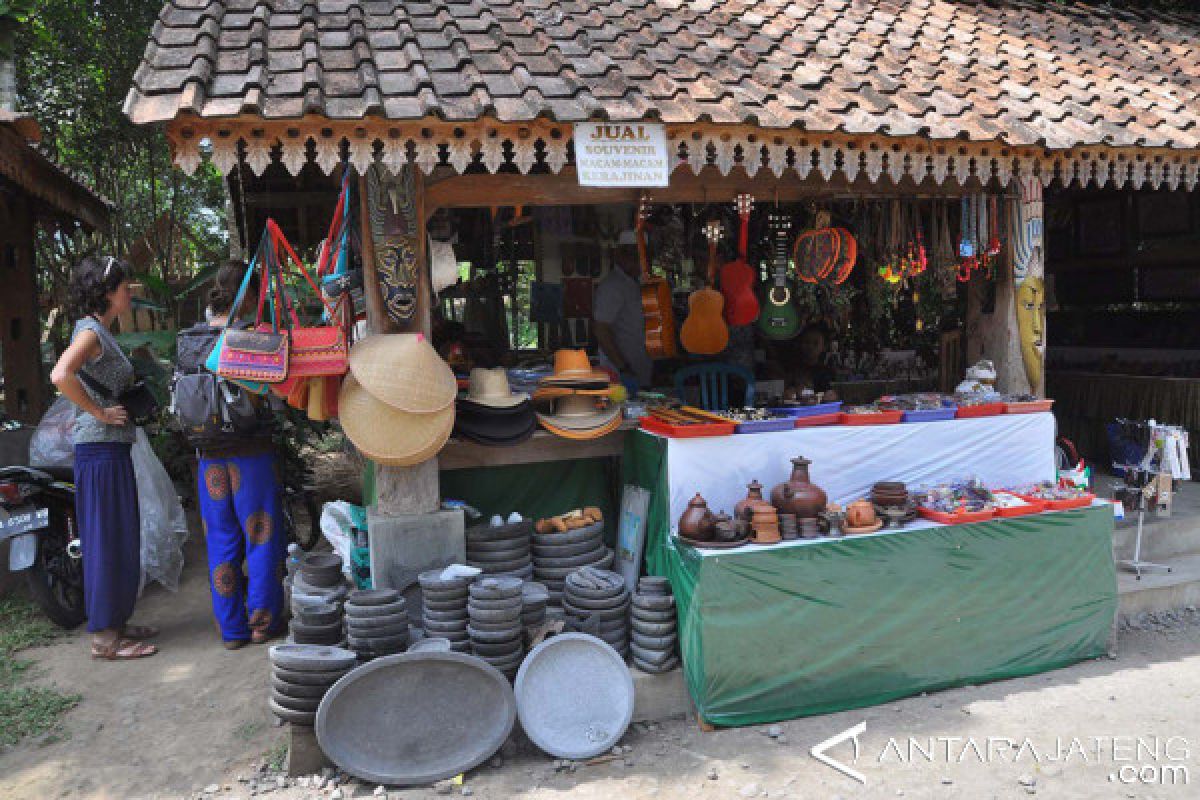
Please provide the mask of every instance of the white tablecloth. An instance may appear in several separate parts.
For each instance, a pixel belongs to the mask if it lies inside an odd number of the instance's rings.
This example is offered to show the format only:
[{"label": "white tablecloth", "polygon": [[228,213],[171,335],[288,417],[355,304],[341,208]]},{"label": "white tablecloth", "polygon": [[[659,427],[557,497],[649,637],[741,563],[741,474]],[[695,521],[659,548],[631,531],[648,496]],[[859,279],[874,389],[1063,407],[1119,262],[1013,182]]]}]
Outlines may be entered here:
[{"label": "white tablecloth", "polygon": [[746,495],[746,485],[754,478],[763,484],[765,496],[772,486],[787,479],[792,469],[790,459],[801,455],[811,460],[810,479],[827,492],[829,500],[843,505],[867,495],[875,481],[903,480],[911,489],[939,482],[976,477],[993,487],[1017,486],[1056,478],[1054,447],[1056,427],[1053,414],[1044,413],[878,426],[836,426],[697,439],[667,439],[667,463],[672,527],[698,491],[713,511],[732,512],[733,506]]}]

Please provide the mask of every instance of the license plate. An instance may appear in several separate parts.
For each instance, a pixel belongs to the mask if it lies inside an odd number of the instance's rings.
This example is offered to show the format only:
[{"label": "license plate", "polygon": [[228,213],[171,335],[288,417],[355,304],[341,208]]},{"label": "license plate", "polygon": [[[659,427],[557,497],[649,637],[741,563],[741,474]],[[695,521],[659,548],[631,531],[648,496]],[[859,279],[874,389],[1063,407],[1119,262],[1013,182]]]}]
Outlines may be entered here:
[{"label": "license plate", "polygon": [[0,509],[0,539],[48,527],[49,523],[49,509],[43,508],[22,507],[12,511],[6,512]]}]

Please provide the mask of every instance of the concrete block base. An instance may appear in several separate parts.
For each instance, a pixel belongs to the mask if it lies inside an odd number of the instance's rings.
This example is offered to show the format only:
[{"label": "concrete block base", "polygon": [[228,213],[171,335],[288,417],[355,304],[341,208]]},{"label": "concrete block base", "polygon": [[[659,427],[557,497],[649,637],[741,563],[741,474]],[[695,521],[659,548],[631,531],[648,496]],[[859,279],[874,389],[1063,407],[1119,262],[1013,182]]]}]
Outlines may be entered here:
[{"label": "concrete block base", "polygon": [[426,570],[454,563],[465,563],[465,524],[462,510],[441,510],[426,514],[385,515],[373,507],[368,510],[368,527],[372,577],[375,588],[391,588],[403,591],[415,585],[418,574]]},{"label": "concrete block base", "polygon": [[289,777],[296,777],[318,773],[324,768],[331,765],[321,749],[318,743],[314,728],[305,726],[293,725],[288,725],[289,732],[286,771]]},{"label": "concrete block base", "polygon": [[692,704],[686,685],[682,668],[678,668],[663,674],[653,674],[645,673],[631,666],[635,692],[635,703],[633,721],[638,722],[651,721],[658,722],[687,715],[691,712]]}]

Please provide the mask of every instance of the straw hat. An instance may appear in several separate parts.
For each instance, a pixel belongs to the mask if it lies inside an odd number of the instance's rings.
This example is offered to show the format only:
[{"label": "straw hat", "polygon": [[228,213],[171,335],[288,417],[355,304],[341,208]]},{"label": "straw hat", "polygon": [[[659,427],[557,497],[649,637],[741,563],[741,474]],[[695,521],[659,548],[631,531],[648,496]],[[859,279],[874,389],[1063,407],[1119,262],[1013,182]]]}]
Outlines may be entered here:
[{"label": "straw hat", "polygon": [[592,367],[585,350],[561,349],[555,352],[554,371],[553,375],[542,378],[541,383],[549,385],[602,383],[606,385],[610,382],[609,374]]},{"label": "straw hat", "polygon": [[512,392],[509,385],[507,371],[501,367],[491,369],[475,368],[470,371],[468,394],[466,399],[475,404],[497,408],[509,408],[517,405],[528,399],[528,394]]},{"label": "straw hat", "polygon": [[455,409],[453,402],[440,410],[429,413],[412,413],[401,410],[382,402],[360,385],[354,374],[348,374],[344,380],[338,397],[341,425],[345,434],[363,455],[381,464],[392,466],[411,466],[428,460],[439,452],[450,435],[455,420]]},{"label": "straw hat", "polygon": [[609,432],[619,426],[621,419],[621,407],[615,403],[599,410],[593,397],[582,395],[573,395],[559,399],[554,404],[553,413],[538,413],[537,417],[540,424],[555,434],[575,439],[585,439],[596,438]]},{"label": "straw hat", "polygon": [[349,353],[350,370],[359,385],[380,402],[402,411],[427,414],[451,407],[457,393],[457,384],[453,372],[422,334],[402,333],[371,335],[354,344]]}]

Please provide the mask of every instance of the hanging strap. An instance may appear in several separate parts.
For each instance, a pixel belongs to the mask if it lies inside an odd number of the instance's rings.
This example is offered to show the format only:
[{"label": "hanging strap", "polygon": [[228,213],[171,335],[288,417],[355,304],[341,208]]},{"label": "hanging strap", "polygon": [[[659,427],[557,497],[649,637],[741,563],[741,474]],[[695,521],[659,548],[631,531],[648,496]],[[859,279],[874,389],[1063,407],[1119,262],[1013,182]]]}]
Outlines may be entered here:
[{"label": "hanging strap", "polygon": [[267,224],[268,231],[270,231],[275,245],[291,260],[321,301],[331,319],[335,312],[326,301],[318,286],[273,219],[268,219]]}]

